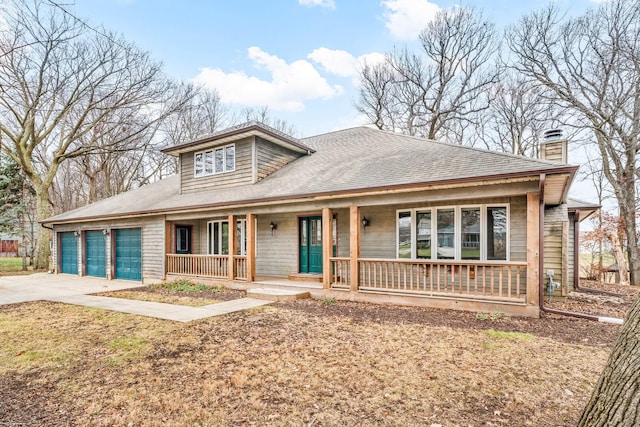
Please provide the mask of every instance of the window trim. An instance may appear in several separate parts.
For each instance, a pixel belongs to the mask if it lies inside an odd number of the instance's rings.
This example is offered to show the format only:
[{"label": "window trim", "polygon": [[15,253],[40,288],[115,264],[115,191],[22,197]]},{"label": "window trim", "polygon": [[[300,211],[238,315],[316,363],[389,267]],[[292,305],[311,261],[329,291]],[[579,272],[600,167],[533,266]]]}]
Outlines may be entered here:
[{"label": "window trim", "polygon": [[[228,232],[236,233],[237,229],[237,224],[241,222],[241,232],[240,241],[235,242],[240,253],[232,255],[237,256],[246,256],[247,252],[245,243],[247,242],[247,222],[246,218],[236,218],[236,227],[232,228],[228,226]],[[224,223],[228,224],[228,219],[220,219],[214,220],[207,221],[207,255],[230,255],[221,253],[215,254],[213,253],[212,242],[213,235],[212,228],[212,224],[217,223],[219,224],[219,231],[222,230],[222,224]],[[222,232],[220,231],[220,235],[217,247],[222,248]],[[254,238],[255,243],[257,239]]]},{"label": "window trim", "polygon": [[[447,262],[467,261],[490,262],[499,262],[510,261],[511,240],[510,227],[511,217],[509,203],[487,203],[483,204],[443,205],[436,206],[396,209],[395,220],[395,243],[396,259],[401,260],[425,260]],[[487,260],[488,248],[487,231],[487,208],[505,208],[506,212],[506,255],[504,260]],[[480,256],[478,260],[464,260],[461,258],[462,254],[462,216],[461,211],[464,209],[476,209],[480,208]],[[454,236],[455,254],[453,259],[437,259],[437,210],[454,209]],[[417,212],[427,212],[431,212],[431,258],[417,258]],[[410,212],[411,222],[411,249],[410,258],[400,258],[400,234],[399,223],[400,213]]]},{"label": "window trim", "polygon": [[[236,171],[236,151],[235,143],[222,146],[215,147],[193,153],[194,164],[193,168],[194,172],[194,178],[197,178],[222,174]],[[222,151],[222,171],[216,171],[216,151]],[[233,147],[233,164],[231,168],[227,168],[227,153]],[[207,172],[207,156],[211,156],[211,171]],[[201,164],[198,169],[198,157],[199,155]]]}]

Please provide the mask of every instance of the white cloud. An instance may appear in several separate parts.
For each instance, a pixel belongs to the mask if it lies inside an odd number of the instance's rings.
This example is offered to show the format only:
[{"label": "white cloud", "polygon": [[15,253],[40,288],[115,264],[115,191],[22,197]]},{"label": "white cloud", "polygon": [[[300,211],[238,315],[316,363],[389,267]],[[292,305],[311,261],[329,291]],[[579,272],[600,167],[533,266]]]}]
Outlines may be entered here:
[{"label": "white cloud", "polygon": [[309,7],[313,7],[317,6],[322,7],[333,9],[335,9],[335,4],[334,0],[298,0],[298,4]]},{"label": "white cloud", "polygon": [[356,57],[344,50],[334,50],[322,47],[311,52],[307,57],[315,62],[320,64],[327,72],[342,77],[350,77],[354,79],[356,85],[359,71],[365,62],[370,65],[384,61],[385,55],[377,52],[366,54]]},{"label": "white cloud", "polygon": [[386,26],[394,37],[403,40],[412,40],[416,39],[429,21],[433,20],[436,14],[441,9],[438,5],[427,0],[387,0],[380,3],[388,10],[385,12]]},{"label": "white cloud", "polygon": [[208,87],[216,89],[224,102],[253,106],[266,106],[277,111],[301,111],[305,109],[304,101],[318,99],[329,99],[343,93],[343,88],[338,85],[330,85],[325,78],[321,76],[311,63],[305,60],[299,60],[289,63],[254,46],[248,49],[248,57],[260,68],[267,70],[271,76],[271,80],[265,80],[249,75],[243,71],[239,71],[227,73],[218,68],[203,68],[194,80]]}]

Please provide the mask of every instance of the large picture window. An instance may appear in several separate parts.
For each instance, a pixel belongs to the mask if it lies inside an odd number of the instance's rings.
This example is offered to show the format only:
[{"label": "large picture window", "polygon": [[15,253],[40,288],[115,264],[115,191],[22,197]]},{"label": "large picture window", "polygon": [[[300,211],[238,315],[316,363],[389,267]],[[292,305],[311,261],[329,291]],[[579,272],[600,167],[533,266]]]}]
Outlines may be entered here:
[{"label": "large picture window", "polygon": [[509,234],[508,227],[509,222],[507,205],[482,205],[472,206],[440,207],[402,210],[397,212],[397,259],[482,260],[508,260],[509,243],[508,238]]},{"label": "large picture window", "polygon": [[228,172],[231,172],[235,170],[235,145],[231,144],[223,147],[200,152],[194,154],[194,176],[199,177]]}]

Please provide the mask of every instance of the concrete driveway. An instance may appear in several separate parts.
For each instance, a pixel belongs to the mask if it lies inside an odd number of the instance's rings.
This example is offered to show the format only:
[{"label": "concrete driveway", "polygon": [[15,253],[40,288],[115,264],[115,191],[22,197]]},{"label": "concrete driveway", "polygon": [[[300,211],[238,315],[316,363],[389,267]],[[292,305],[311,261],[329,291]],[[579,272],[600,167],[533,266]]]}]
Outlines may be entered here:
[{"label": "concrete driveway", "polygon": [[101,292],[123,290],[143,286],[142,283],[116,280],[109,280],[91,277],[80,277],[71,275],[59,274],[37,273],[32,275],[14,276],[0,276],[0,305],[41,300],[52,300],[62,297],[91,294]]},{"label": "concrete driveway", "polygon": [[25,276],[8,276],[0,277],[0,305],[42,300],[85,306],[181,322],[187,322],[248,309],[271,303],[273,301],[253,298],[245,298],[197,307],[110,297],[89,295],[94,293],[129,289],[144,286],[140,283],[117,280],[109,280],[91,277],[80,277],[71,275],[39,273]]}]

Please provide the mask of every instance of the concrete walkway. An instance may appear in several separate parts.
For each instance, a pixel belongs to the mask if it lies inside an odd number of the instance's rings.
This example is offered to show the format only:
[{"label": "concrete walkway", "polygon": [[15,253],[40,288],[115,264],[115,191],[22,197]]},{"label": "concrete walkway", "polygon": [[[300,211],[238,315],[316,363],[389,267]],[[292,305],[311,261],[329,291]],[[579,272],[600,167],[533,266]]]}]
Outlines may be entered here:
[{"label": "concrete walkway", "polygon": [[95,293],[130,289],[143,286],[139,283],[115,280],[112,281],[93,277],[80,277],[69,275],[56,275],[43,273],[24,276],[8,276],[0,277],[0,305],[41,300],[59,302],[110,310],[181,322],[186,322],[261,306],[272,302],[253,298],[245,298],[199,307],[194,307],[162,303],[89,295]]}]

